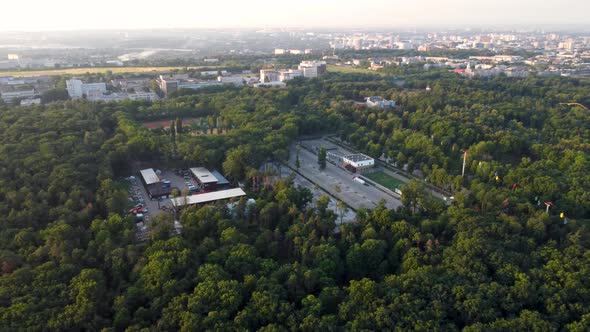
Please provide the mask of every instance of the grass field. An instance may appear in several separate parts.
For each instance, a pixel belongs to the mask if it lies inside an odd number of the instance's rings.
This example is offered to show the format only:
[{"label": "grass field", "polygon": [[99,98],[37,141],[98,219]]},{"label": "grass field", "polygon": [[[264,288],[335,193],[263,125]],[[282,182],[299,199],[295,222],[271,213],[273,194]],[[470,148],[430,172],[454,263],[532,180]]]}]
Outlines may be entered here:
[{"label": "grass field", "polygon": [[[0,76],[4,76],[27,77],[43,75],[62,75],[66,74],[73,75],[82,75],[88,73],[94,74],[95,73],[103,73],[110,71],[115,74],[128,73],[153,73],[166,72],[177,69],[182,69],[187,67],[92,67],[88,68],[72,68],[58,69],[38,70],[8,71],[0,71]],[[214,66],[200,67],[192,66],[187,69],[214,68]]]},{"label": "grass field", "polygon": [[[176,66],[178,67],[99,67],[77,68],[52,69],[40,70],[22,70],[0,71],[0,76],[29,77],[43,75],[62,75],[66,74],[73,75],[82,75],[88,73],[92,74],[99,73],[103,73],[110,71],[115,74],[128,73],[155,73],[166,72],[178,69],[182,69],[186,67]],[[358,68],[330,65],[328,65],[327,70],[332,72],[347,73],[376,74],[380,75],[380,73],[364,68]],[[192,66],[187,68],[189,69],[211,68],[215,70],[215,66]]]},{"label": "grass field", "polygon": [[327,67],[327,71],[332,72],[347,73],[351,73],[372,74],[381,74],[377,72],[370,70],[366,68],[358,68],[341,66],[329,65]]},{"label": "grass field", "polygon": [[388,175],[383,172],[373,172],[375,173],[371,173],[363,174],[365,177],[376,182],[389,189],[393,190],[401,188],[404,184],[404,183],[399,180]]}]

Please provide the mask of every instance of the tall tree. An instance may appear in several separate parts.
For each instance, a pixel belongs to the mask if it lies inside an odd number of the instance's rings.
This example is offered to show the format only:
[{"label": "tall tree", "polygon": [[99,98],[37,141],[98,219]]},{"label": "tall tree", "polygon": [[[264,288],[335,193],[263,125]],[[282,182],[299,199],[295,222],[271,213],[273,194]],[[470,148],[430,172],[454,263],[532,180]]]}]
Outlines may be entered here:
[{"label": "tall tree", "polygon": [[183,131],[183,127],[182,118],[178,117],[176,119],[176,130],[177,134],[181,134]]},{"label": "tall tree", "polygon": [[319,151],[318,152],[318,163],[321,170],[322,168],[322,170],[326,168],[327,150],[325,147],[320,147]]}]

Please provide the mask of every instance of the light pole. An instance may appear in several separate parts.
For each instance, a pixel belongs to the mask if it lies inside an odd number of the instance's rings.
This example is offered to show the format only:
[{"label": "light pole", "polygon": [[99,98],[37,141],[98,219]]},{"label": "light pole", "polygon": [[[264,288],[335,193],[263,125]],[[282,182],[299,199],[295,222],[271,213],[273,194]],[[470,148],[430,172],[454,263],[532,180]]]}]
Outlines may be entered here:
[{"label": "light pole", "polygon": [[466,161],[468,150],[466,149],[461,151],[465,152],[464,153],[463,158],[462,173],[462,177],[464,177],[466,162]]},{"label": "light pole", "polygon": [[551,206],[552,208],[553,204],[551,201],[548,201],[543,203],[546,205],[546,213],[549,214],[549,210]]}]

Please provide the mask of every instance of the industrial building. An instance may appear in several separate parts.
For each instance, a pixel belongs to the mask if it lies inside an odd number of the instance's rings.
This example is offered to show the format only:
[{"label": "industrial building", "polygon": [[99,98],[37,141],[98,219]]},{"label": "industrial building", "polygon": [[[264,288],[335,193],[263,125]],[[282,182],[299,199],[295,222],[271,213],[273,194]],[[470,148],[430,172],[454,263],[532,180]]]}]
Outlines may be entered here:
[{"label": "industrial building", "polygon": [[229,189],[212,192],[193,195],[184,197],[180,197],[171,199],[172,204],[174,208],[199,204],[202,204],[226,200],[243,196],[247,194],[240,188],[232,188],[234,189]]},{"label": "industrial building", "polygon": [[222,84],[224,83],[209,81],[198,82],[190,81],[187,81],[183,82],[179,82],[177,86],[178,89],[191,89],[195,90],[207,87],[220,86],[224,85]]},{"label": "industrial building", "polygon": [[219,172],[217,170],[213,170],[212,172],[211,170],[212,175],[217,179],[216,188],[219,190],[224,189],[228,189],[228,188],[230,184],[228,180]]},{"label": "industrial building", "polygon": [[15,99],[19,99],[30,98],[36,95],[36,92],[33,88],[32,90],[16,91],[5,91],[0,93],[2,101],[9,102]]},{"label": "industrial building", "polygon": [[257,88],[260,87],[286,87],[286,83],[279,81],[272,81],[274,82],[269,82],[257,83],[253,85],[253,86]]},{"label": "industrial building", "polygon": [[159,99],[156,93],[150,92],[137,92],[129,94],[129,99],[134,100],[141,100],[154,101]]},{"label": "industrial building", "polygon": [[39,98],[35,98],[33,99],[25,99],[20,101],[20,106],[24,106],[39,105],[41,104],[41,99]]},{"label": "industrial building", "polygon": [[203,167],[198,167],[194,168],[190,168],[190,170],[196,179],[199,185],[203,191],[208,191],[216,189],[217,187],[218,180],[216,176],[212,174],[209,170]]},{"label": "industrial building", "polygon": [[165,182],[161,181],[155,171],[151,168],[140,171],[141,176],[141,180],[144,185],[149,196],[152,198],[168,197],[171,195],[172,189],[169,181]]},{"label": "industrial building", "polygon": [[366,170],[375,167],[375,161],[374,159],[363,154],[353,154],[347,155],[342,157],[343,162],[343,166],[348,170],[354,173],[361,173]]},{"label": "industrial building", "polygon": [[243,86],[244,84],[244,80],[242,76],[218,76],[217,81],[223,84],[232,84],[238,87]]}]

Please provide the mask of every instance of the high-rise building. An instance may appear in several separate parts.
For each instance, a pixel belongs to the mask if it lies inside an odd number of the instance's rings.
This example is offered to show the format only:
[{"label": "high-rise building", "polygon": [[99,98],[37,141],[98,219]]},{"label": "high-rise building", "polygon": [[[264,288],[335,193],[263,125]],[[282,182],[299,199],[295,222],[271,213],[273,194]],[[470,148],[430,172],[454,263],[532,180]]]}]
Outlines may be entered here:
[{"label": "high-rise building", "polygon": [[299,64],[298,69],[302,71],[304,77],[311,78],[313,78],[323,74],[326,70],[326,62],[324,61],[303,61]]},{"label": "high-rise building", "polygon": [[273,69],[261,69],[260,72],[260,82],[264,83],[265,82],[272,82],[279,81],[279,72]]},{"label": "high-rise building", "polygon": [[172,92],[177,90],[178,88],[179,83],[176,79],[169,77],[165,77],[161,74],[159,78],[157,81],[160,88],[163,92],[167,95]]},{"label": "high-rise building", "polygon": [[102,93],[106,92],[106,83],[82,83],[82,81],[78,79],[74,78],[66,81],[66,88],[70,97],[73,98],[80,98],[86,95],[90,92],[98,92]]},{"label": "high-rise building", "polygon": [[279,71],[279,81],[285,81],[290,80],[294,78],[303,76],[304,75],[302,70],[289,69],[287,70],[283,70]]}]

